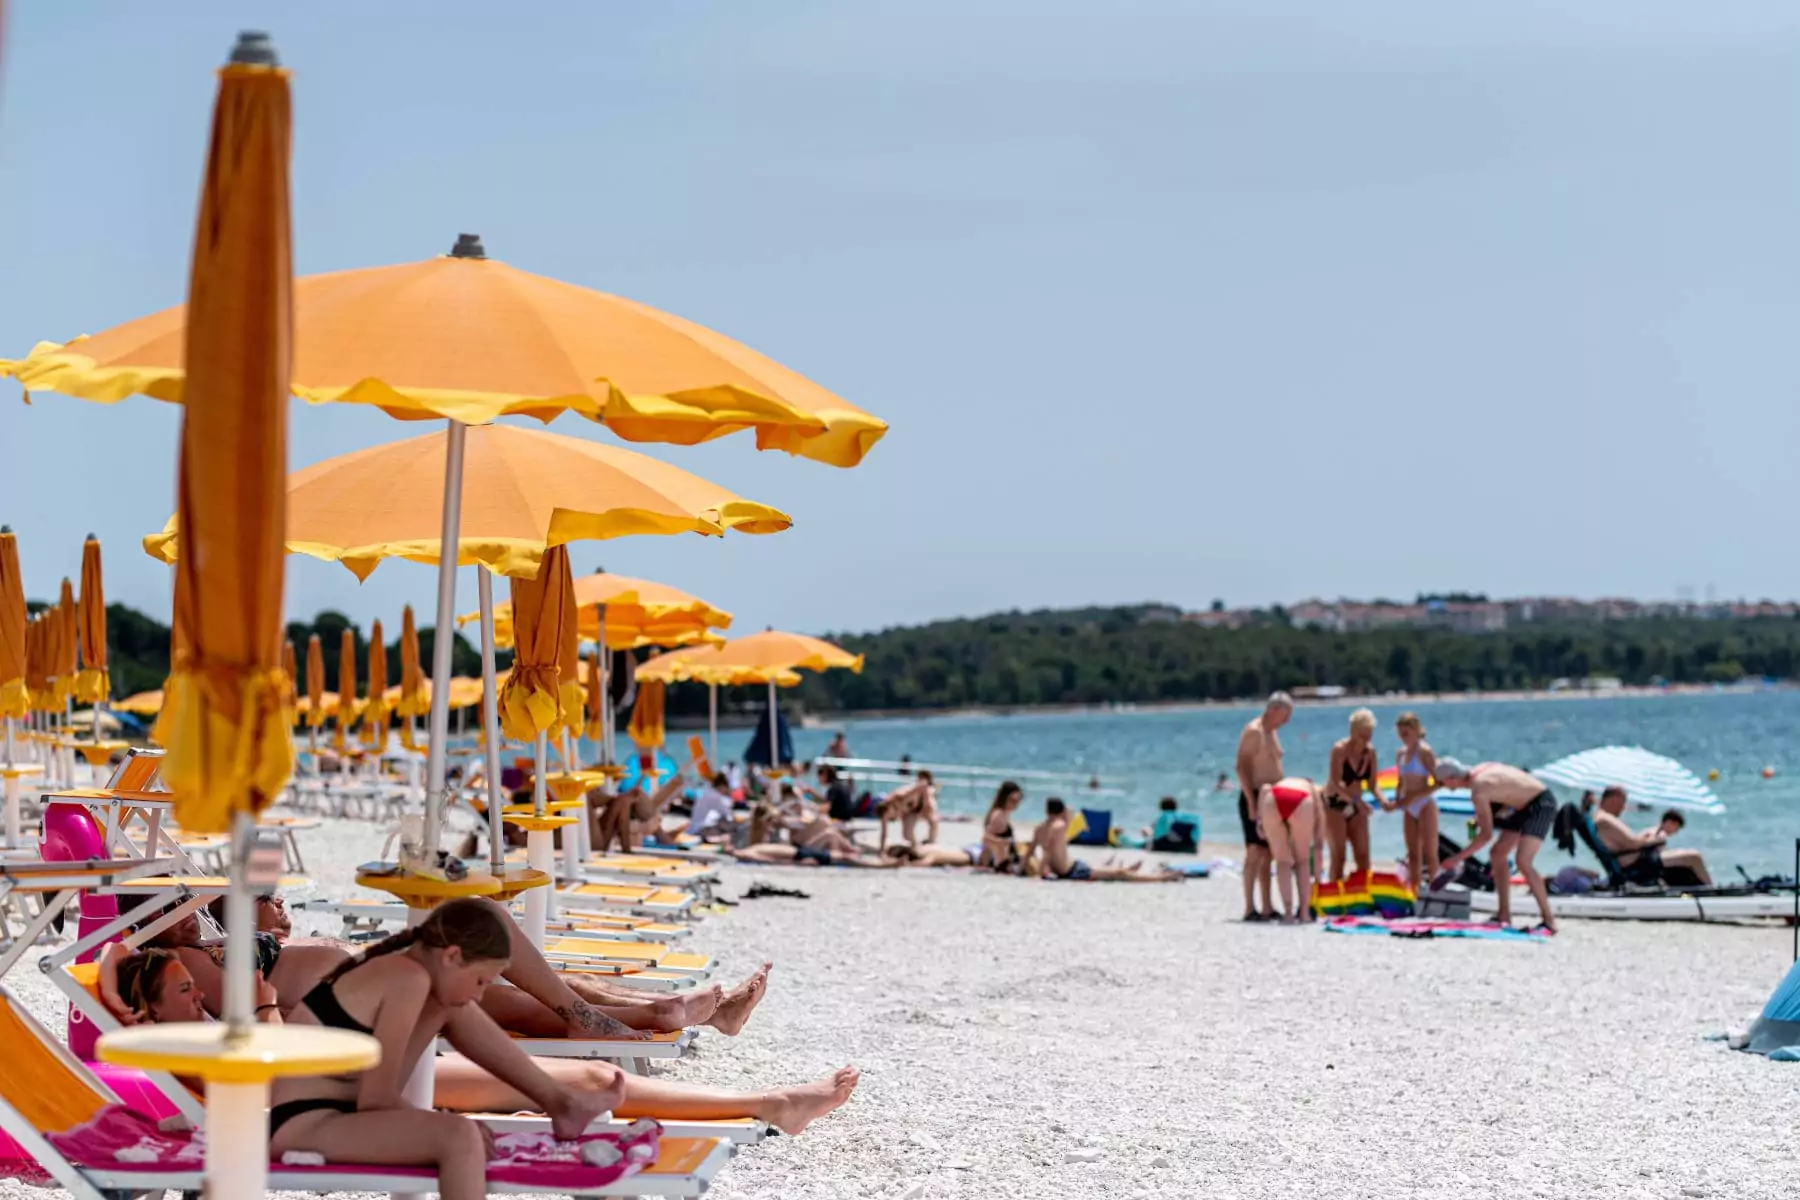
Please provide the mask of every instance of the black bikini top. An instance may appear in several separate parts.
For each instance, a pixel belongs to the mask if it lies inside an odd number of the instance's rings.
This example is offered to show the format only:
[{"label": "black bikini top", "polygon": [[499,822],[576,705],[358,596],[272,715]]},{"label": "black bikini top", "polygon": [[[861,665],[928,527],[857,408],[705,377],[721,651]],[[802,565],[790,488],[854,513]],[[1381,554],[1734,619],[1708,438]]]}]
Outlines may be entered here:
[{"label": "black bikini top", "polygon": [[359,1022],[348,1013],[337,999],[331,981],[320,981],[302,998],[302,1003],[323,1026],[373,1035],[373,1029]]}]

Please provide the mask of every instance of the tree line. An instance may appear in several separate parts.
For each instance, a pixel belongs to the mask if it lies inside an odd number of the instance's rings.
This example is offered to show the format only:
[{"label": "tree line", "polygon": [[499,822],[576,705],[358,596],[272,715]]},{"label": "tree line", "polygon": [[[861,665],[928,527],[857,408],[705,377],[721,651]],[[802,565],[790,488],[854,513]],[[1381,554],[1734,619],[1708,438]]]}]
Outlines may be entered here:
[{"label": "tree line", "polygon": [[[1531,624],[1488,634],[1405,628],[1349,633],[1292,627],[1278,613],[1239,629],[1211,629],[1167,618],[1169,606],[1143,605],[993,614],[828,638],[866,657],[864,672],[809,673],[785,697],[810,710],[916,710],[970,706],[1013,707],[1244,699],[1309,686],[1336,685],[1361,694],[1542,688],[1559,679],[1610,676],[1632,685],[1730,683],[1747,677],[1800,678],[1800,619],[1710,620],[1663,618],[1575,624]],[[161,686],[169,669],[169,627],[122,604],[108,607],[109,652],[115,698]],[[341,630],[354,630],[359,674],[366,669],[367,631],[342,614],[328,611],[286,627],[303,663],[307,639],[316,631],[323,641],[327,690],[336,690]],[[704,715],[708,699],[702,687],[675,687],[668,695],[671,714]],[[725,690],[721,706],[729,712],[760,709],[765,691],[754,687]],[[453,648],[454,674],[479,675],[479,655],[460,633]],[[421,661],[429,671],[434,630],[420,629]],[[390,683],[398,683],[398,640],[388,646]]]}]

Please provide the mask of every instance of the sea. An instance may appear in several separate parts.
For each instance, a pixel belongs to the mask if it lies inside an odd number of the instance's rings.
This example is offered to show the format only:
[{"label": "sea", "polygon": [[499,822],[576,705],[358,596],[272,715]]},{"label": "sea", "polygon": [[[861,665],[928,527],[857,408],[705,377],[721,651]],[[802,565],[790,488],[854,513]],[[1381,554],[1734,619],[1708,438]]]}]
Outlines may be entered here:
[{"label": "sea", "polygon": [[[1392,720],[1405,710],[1419,713],[1435,751],[1469,762],[1502,761],[1532,768],[1592,746],[1640,746],[1677,759],[1706,780],[1727,806],[1723,815],[1688,814],[1688,825],[1672,844],[1702,850],[1716,880],[1794,872],[1800,828],[1800,689],[1561,699],[1375,703],[1379,762],[1390,767],[1398,747]],[[842,728],[855,757],[1047,771],[1098,777],[1121,793],[1094,800],[1080,796],[1080,783],[1057,785],[1062,798],[1087,807],[1112,809],[1114,826],[1134,830],[1153,822],[1160,798],[1171,795],[1202,818],[1204,838],[1218,843],[1240,842],[1235,791],[1214,791],[1220,773],[1232,774],[1237,735],[1256,709],[1248,706],[849,720],[821,729],[793,729],[796,755],[804,761],[822,755],[836,730]],[[1332,742],[1346,734],[1350,707],[1302,706],[1282,733],[1289,771],[1323,779]],[[951,783],[939,789],[946,812],[982,813],[992,790]],[[1372,850],[1382,860],[1403,850],[1402,816],[1376,814]],[[1027,780],[1024,817],[1034,820],[1051,790]],[[738,755],[750,732],[721,730],[721,756]],[[1541,860],[1552,869],[1571,860],[1592,867],[1581,852],[1572,860],[1547,845]],[[1466,841],[1465,818],[1445,815],[1444,833]],[[1654,825],[1657,813],[1627,813],[1634,828]]]}]

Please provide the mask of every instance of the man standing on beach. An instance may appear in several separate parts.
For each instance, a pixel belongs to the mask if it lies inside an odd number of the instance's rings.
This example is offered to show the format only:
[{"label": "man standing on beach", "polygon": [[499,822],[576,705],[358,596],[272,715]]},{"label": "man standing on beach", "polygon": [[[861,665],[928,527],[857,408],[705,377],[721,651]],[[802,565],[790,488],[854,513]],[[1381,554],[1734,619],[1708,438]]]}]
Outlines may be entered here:
[{"label": "man standing on beach", "polygon": [[1464,863],[1492,841],[1494,845],[1490,860],[1497,898],[1496,919],[1501,926],[1511,924],[1511,872],[1508,868],[1509,857],[1524,878],[1538,907],[1542,928],[1551,934],[1557,932],[1546,883],[1535,865],[1535,857],[1554,824],[1557,807],[1553,794],[1541,780],[1523,769],[1500,763],[1482,763],[1470,769],[1453,758],[1437,757],[1433,774],[1439,786],[1469,788],[1477,823],[1477,834],[1467,847],[1442,862],[1438,878],[1454,877]]},{"label": "man standing on beach", "polygon": [[[1270,844],[1259,829],[1257,817],[1259,789],[1284,779],[1283,752],[1277,730],[1290,719],[1294,703],[1287,693],[1279,691],[1270,696],[1262,713],[1247,723],[1241,735],[1236,756],[1236,770],[1240,792],[1238,810],[1246,847],[1243,882],[1246,921],[1277,920],[1272,900],[1271,868],[1272,858]],[[1260,890],[1261,908],[1255,903]]]}]

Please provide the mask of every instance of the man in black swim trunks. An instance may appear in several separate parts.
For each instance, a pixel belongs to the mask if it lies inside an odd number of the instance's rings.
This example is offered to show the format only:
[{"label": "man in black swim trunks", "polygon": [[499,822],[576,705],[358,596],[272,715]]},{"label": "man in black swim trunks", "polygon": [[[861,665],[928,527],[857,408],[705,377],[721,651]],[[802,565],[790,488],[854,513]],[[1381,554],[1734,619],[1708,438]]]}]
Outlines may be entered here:
[{"label": "man in black swim trunks", "polygon": [[[1246,921],[1278,920],[1272,900],[1272,852],[1257,822],[1259,789],[1284,779],[1283,752],[1277,730],[1290,719],[1294,703],[1286,692],[1276,692],[1269,698],[1262,713],[1247,723],[1241,735],[1235,760],[1240,792],[1238,810],[1246,848],[1243,880]],[[1260,910],[1255,903],[1258,891],[1262,897]]]},{"label": "man in black swim trunks", "polygon": [[1492,842],[1494,847],[1490,860],[1497,896],[1496,920],[1503,925],[1511,924],[1511,873],[1507,868],[1509,857],[1527,884],[1538,907],[1542,928],[1549,933],[1557,932],[1547,887],[1534,859],[1553,826],[1558,804],[1548,787],[1530,772],[1502,763],[1482,763],[1470,769],[1454,759],[1439,756],[1433,772],[1438,785],[1469,788],[1477,822],[1477,834],[1468,846],[1442,862],[1439,877],[1454,876],[1463,863]]}]

